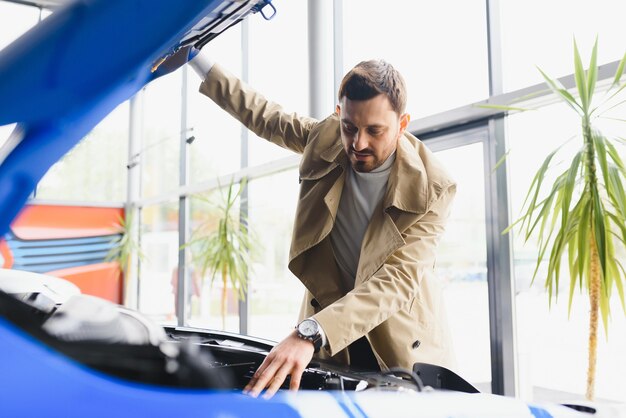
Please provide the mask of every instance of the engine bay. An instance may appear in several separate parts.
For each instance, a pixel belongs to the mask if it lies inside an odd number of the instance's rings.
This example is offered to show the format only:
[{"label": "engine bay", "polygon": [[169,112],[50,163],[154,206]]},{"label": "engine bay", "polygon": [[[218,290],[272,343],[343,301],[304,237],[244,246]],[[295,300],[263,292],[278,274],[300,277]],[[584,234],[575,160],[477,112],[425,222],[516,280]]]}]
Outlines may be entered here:
[{"label": "engine bay", "polygon": [[[184,327],[161,327],[140,313],[93,296],[73,293],[68,295],[65,288],[61,294],[55,293],[55,286],[48,284],[40,288],[7,289],[0,279],[0,315],[43,344],[85,366],[114,377],[144,384],[183,388],[242,391],[273,346],[273,342],[250,336],[226,332]],[[419,379],[411,378],[410,373],[378,372],[359,370],[314,359],[305,370],[301,379],[300,389],[313,390],[357,391],[364,390],[421,390]],[[280,389],[289,389],[288,378]]]}]

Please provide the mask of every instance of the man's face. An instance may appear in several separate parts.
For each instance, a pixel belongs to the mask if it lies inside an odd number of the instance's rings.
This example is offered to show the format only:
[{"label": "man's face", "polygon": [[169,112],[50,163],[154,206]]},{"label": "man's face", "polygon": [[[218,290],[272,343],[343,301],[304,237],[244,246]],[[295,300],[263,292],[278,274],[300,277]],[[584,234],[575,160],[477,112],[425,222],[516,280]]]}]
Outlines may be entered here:
[{"label": "man's face", "polygon": [[368,100],[351,100],[345,97],[341,101],[336,110],[340,118],[341,134],[344,149],[354,170],[361,172],[369,172],[381,166],[390,155],[395,151],[400,137],[408,125],[410,118],[408,114],[398,115],[392,108],[388,98],[382,93]]}]

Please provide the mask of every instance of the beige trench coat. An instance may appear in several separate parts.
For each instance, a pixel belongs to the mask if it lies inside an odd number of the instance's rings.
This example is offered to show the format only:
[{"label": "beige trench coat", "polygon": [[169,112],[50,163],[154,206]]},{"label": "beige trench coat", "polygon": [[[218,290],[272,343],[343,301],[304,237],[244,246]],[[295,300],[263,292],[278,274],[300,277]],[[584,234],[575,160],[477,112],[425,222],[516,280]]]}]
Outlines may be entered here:
[{"label": "beige trench coat", "polygon": [[321,356],[349,364],[348,345],[362,336],[366,336],[382,369],[394,367],[412,368],[414,362],[426,362],[454,368],[454,358],[440,289],[434,271],[437,245],[448,217],[456,186],[430,151],[415,137],[407,133],[400,139],[382,205],[373,215],[363,241],[354,289],[342,288],[339,271],[334,257],[330,239],[349,163],[341,142],[338,116],[334,114],[321,121],[284,112],[280,106],[269,101],[216,64],[210,71],[200,88],[202,92],[259,136],[302,155],[299,171],[301,186],[290,251],[289,268],[301,281],[307,290],[300,314],[301,318],[313,316],[321,325],[327,336],[328,346],[320,351]]}]

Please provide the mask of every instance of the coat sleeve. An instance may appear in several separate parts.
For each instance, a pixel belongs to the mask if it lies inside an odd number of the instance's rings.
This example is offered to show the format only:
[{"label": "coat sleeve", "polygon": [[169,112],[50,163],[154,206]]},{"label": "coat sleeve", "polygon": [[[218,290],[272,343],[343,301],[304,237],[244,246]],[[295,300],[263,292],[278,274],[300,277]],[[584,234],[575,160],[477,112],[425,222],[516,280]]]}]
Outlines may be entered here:
[{"label": "coat sleeve", "polygon": [[262,95],[222,68],[219,64],[214,64],[200,87],[200,92],[212,99],[216,104],[225,110],[258,136],[278,145],[298,153],[303,153],[311,129],[318,121],[314,119],[300,116],[296,113],[286,113],[281,106],[268,100]]},{"label": "coat sleeve", "polygon": [[388,258],[379,270],[344,296],[313,316],[323,328],[328,340],[327,348],[331,356],[335,355],[354,341],[364,335],[402,309],[407,309],[420,292],[420,283],[426,272],[434,269],[437,245],[443,233],[457,186],[452,185],[443,191],[441,195],[430,207],[428,212],[402,234],[405,243]]}]

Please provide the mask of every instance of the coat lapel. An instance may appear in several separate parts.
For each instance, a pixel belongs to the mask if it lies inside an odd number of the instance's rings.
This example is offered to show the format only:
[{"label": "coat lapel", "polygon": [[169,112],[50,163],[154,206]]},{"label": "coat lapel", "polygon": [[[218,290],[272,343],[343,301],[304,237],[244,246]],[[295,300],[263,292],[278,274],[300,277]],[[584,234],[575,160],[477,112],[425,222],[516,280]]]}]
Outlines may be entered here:
[{"label": "coat lapel", "polygon": [[415,219],[426,212],[428,195],[427,181],[424,166],[409,138],[413,136],[401,136],[396,153],[396,161],[391,171],[386,192],[378,208],[374,211],[363,240],[355,284],[359,284],[374,274],[395,251],[406,243],[390,214],[392,208],[415,215]]},{"label": "coat lapel", "polygon": [[289,268],[302,282],[323,308],[340,298],[345,292],[340,287],[339,273],[337,269],[329,237],[334,225],[345,180],[345,171],[347,160],[340,141],[339,140],[317,154],[304,155],[300,168],[301,187],[290,254]]}]

